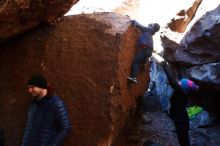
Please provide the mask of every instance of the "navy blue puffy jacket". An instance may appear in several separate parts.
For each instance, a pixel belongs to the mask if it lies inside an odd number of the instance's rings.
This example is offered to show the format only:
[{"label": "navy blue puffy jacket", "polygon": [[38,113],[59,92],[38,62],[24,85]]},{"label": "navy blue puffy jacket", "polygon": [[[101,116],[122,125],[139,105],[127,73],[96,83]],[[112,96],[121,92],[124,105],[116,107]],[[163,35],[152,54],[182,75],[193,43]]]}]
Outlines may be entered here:
[{"label": "navy blue puffy jacket", "polygon": [[45,97],[39,100],[33,100],[28,112],[28,118],[22,143],[22,146],[60,146],[66,136],[70,130],[70,122],[68,117],[67,110],[65,106],[63,101],[57,96],[53,96],[51,97]]},{"label": "navy blue puffy jacket", "polygon": [[151,48],[152,50],[153,48],[153,37],[152,37],[156,32],[155,30],[150,27],[146,27],[142,25],[135,20],[132,20],[132,24],[140,30],[141,30],[142,34],[141,32],[141,35],[138,40],[137,44],[137,48],[139,48],[143,45],[144,45]]}]

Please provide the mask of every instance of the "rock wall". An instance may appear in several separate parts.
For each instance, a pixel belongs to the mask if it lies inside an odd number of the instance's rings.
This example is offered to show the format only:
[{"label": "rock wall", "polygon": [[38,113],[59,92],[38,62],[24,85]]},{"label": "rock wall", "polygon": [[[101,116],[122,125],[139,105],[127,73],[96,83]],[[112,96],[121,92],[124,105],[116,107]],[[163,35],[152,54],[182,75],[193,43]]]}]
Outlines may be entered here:
[{"label": "rock wall", "polygon": [[80,0],[55,0],[45,1],[37,0],[33,1],[29,0],[1,0],[0,3],[0,19],[1,17],[0,24],[0,43],[19,34],[27,31],[35,27],[40,24],[45,23],[50,23],[54,21],[57,21],[57,19],[63,16],[73,5],[79,1]]},{"label": "rock wall", "polygon": [[160,37],[162,42],[161,44],[164,49],[164,57],[166,60],[175,64],[176,60],[175,57],[175,52],[178,47],[180,42],[183,37],[188,25],[190,24],[191,26],[190,22],[198,18],[195,18],[196,13],[200,6],[203,1],[204,0],[193,0],[189,1],[184,3],[186,4],[182,4],[180,8],[180,10],[167,24],[166,29],[163,30]]},{"label": "rock wall", "polygon": [[191,28],[184,36],[181,40],[179,44],[174,41],[178,38],[173,35],[169,31],[165,32],[161,36],[162,41],[162,45],[165,49],[164,53],[164,57],[170,62],[178,66],[182,71],[182,75],[206,83],[215,85],[219,84],[219,71],[215,69],[219,68],[219,57],[220,53],[219,34],[220,25],[219,22],[220,10],[220,6],[218,6],[213,10],[208,12],[196,21],[195,23]]},{"label": "rock wall", "polygon": [[143,69],[138,78],[140,82],[136,85],[129,84],[126,79],[129,74],[131,62],[136,51],[135,44],[139,34],[139,31],[130,25],[128,17],[117,15],[113,13],[96,13],[98,14],[72,16],[66,17],[61,21],[55,25],[42,28],[38,28],[22,35],[1,45],[0,62],[0,76],[1,80],[0,89],[0,116],[1,114],[0,124],[6,135],[6,146],[20,145],[24,129],[28,106],[32,98],[27,92],[26,82],[33,73],[43,73],[57,93],[67,104],[72,125],[72,131],[68,138],[65,142],[64,146],[108,146],[112,144],[120,134],[124,126],[134,112],[136,105],[136,100],[139,95],[143,95],[147,85],[146,84],[149,79],[148,74],[149,70]]},{"label": "rock wall", "polygon": [[164,49],[163,53],[164,59],[165,59],[169,62],[175,64],[176,61],[175,56],[175,52],[179,45],[178,43],[171,38],[171,34],[175,34],[173,35],[178,36],[175,32],[173,33],[170,32],[165,35],[166,34],[164,34],[160,36],[162,41],[162,42],[161,46],[162,45]]},{"label": "rock wall", "polygon": [[168,27],[173,31],[180,32],[178,33],[183,33],[186,29],[187,26],[194,17],[197,10],[202,1],[203,0],[194,0],[192,1],[188,1],[189,5],[190,6],[188,6],[184,9],[183,9],[178,12],[176,17],[171,20],[172,21],[168,23]]},{"label": "rock wall", "polygon": [[220,60],[219,56],[220,52],[220,48],[219,39],[220,41],[219,33],[220,25],[219,21],[220,17],[220,6],[219,6],[214,10],[206,13],[204,16],[197,20],[197,21],[187,33],[181,41],[179,46],[176,52],[176,57],[177,61],[192,65],[200,65],[210,63],[219,62]]},{"label": "rock wall", "polygon": [[220,42],[219,44],[220,39],[219,35],[220,25],[219,18],[220,20],[220,4],[215,10],[208,12],[202,17],[196,21],[196,22],[192,27],[186,34],[182,40],[175,54],[176,59],[180,64],[184,64],[187,68],[186,72],[182,73],[196,80],[209,84],[213,85],[213,87],[220,84],[219,75],[219,71],[218,69],[220,65],[219,66],[220,56]]}]

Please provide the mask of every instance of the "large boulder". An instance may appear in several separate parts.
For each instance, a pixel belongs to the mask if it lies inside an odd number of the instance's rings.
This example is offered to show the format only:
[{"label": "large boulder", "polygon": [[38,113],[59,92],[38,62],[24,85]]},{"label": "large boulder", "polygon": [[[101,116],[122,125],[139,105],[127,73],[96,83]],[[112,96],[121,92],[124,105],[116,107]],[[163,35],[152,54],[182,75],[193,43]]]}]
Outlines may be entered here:
[{"label": "large boulder", "polygon": [[46,23],[52,23],[64,15],[73,5],[79,1],[80,0],[49,0],[51,1],[44,0],[46,1],[38,0],[6,0],[1,0],[0,3],[0,43],[21,33],[25,32],[30,29],[35,27],[38,25]]},{"label": "large boulder", "polygon": [[203,0],[191,0],[186,3],[186,1],[184,5],[182,4],[180,8],[181,9],[174,18],[171,19],[170,22],[167,23],[166,29],[163,30],[160,37],[161,38],[162,46],[164,49],[164,53],[163,55],[166,60],[175,64],[176,61],[175,56],[176,49],[178,48],[180,42],[183,37],[187,27],[192,20],[193,20],[198,8],[200,5],[202,1]]},{"label": "large boulder", "polygon": [[129,84],[126,79],[129,74],[132,60],[136,51],[135,47],[136,41],[139,35],[139,31],[130,25],[128,17],[123,16],[112,13],[98,13],[89,15],[80,15],[64,17],[64,19],[55,25],[42,28],[38,28],[22,35],[1,45],[0,62],[0,76],[1,80],[0,89],[0,116],[1,114],[0,124],[6,135],[6,145],[9,146],[19,145],[21,141],[25,124],[28,106],[32,98],[27,93],[26,84],[28,79],[35,73],[43,73],[54,88],[56,92],[67,104],[72,125],[72,131],[68,138],[65,142],[64,146],[105,146],[113,144],[121,132],[126,123],[134,113],[136,106],[136,99],[143,94],[146,88],[146,83],[149,79],[148,75],[149,69],[143,69],[138,76],[139,84]]},{"label": "large boulder", "polygon": [[187,76],[191,78],[195,78],[194,79],[208,83],[212,83],[216,86],[212,87],[219,91],[220,87],[219,84],[220,86],[220,62],[217,63],[212,63],[206,64],[199,66],[192,67],[187,69],[186,72]]},{"label": "large boulder", "polygon": [[161,38],[163,49],[164,47],[164,57],[170,62],[174,63],[176,62],[175,53],[178,46],[185,34],[197,20],[207,12],[212,10],[216,8],[216,7],[219,3],[219,0],[213,0],[211,4],[210,1],[206,0],[193,0],[182,3],[179,7],[180,12],[176,15],[178,16],[172,16],[172,18],[169,23],[167,23],[166,29],[162,30]]},{"label": "large boulder", "polygon": [[122,15],[127,15],[132,19],[137,18],[137,14],[138,15],[141,2],[140,0],[112,0],[98,1],[91,3],[91,1],[89,0],[82,0],[71,8],[68,13],[65,14],[68,15],[83,14],[81,13],[86,14],[97,12],[113,12],[118,13]]},{"label": "large boulder", "polygon": [[202,17],[198,20],[186,34],[182,40],[175,54],[177,61],[181,62],[185,64],[194,65],[200,65],[210,63],[219,62],[220,60],[220,36],[219,38],[220,23],[219,18],[220,20],[220,4],[215,10],[208,12]]},{"label": "large boulder", "polygon": [[178,40],[177,42],[178,37],[182,37],[181,36],[180,34],[175,32],[171,32],[170,30],[167,30],[167,32],[163,32],[160,37],[161,39],[162,44],[161,42],[161,44],[164,49],[163,54],[164,59],[169,62],[175,64],[176,61],[175,56],[176,49],[177,49],[179,45]]}]

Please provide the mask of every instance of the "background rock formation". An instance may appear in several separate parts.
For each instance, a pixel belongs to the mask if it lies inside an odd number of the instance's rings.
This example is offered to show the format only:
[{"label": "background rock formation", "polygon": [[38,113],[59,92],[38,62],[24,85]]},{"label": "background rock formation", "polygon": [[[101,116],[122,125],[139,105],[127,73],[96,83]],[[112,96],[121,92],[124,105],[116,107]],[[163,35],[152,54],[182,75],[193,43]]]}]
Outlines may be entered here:
[{"label": "background rock formation", "polygon": [[45,1],[37,0],[33,1],[29,0],[4,0],[0,2],[0,43],[8,39],[33,28],[40,24],[45,23],[50,23],[54,21],[57,21],[57,19],[63,16],[73,5],[79,1],[80,0],[55,0]]},{"label": "background rock formation", "polygon": [[139,12],[140,4],[141,3],[140,0],[110,0],[100,1],[102,0],[93,1],[93,3],[90,2],[90,0],[80,0],[80,2],[75,5],[64,15],[83,14],[81,13],[86,14],[97,12],[113,12],[124,15],[128,15],[131,19],[137,18],[138,12]]},{"label": "background rock formation", "polygon": [[161,46],[162,45],[164,49],[163,54],[164,57],[167,61],[173,63],[174,65],[176,61],[175,56],[176,49],[177,49],[179,45],[175,40],[175,39],[172,38],[171,34],[173,34],[175,36],[181,36],[179,35],[178,34],[174,32],[175,33],[168,32],[170,33],[165,34],[164,32],[160,37],[162,42]]},{"label": "background rock formation", "polygon": [[192,67],[187,69],[186,72],[187,76],[190,76],[188,77],[193,78],[207,83],[211,83],[215,85],[214,87],[217,91],[218,89],[219,91],[220,87],[218,87],[220,84],[220,63],[218,62],[219,63],[214,63],[206,64],[199,66]]},{"label": "background rock formation", "polygon": [[114,10],[112,11],[123,15],[127,15],[129,16],[133,19],[137,17],[139,8],[140,6],[140,0],[127,0],[125,1],[118,7]]},{"label": "background rock formation", "polygon": [[111,145],[116,139],[127,121],[131,118],[136,106],[136,99],[142,94],[146,87],[146,83],[149,78],[148,75],[149,70],[143,70],[138,79],[140,81],[138,85],[133,85],[128,84],[126,79],[130,71],[130,65],[136,51],[135,46],[139,33],[135,28],[130,26],[129,18],[111,13],[98,13],[100,14],[82,15],[66,17],[61,21],[55,25],[42,28],[38,28],[22,35],[1,45],[0,62],[0,76],[1,80],[0,89],[0,116],[1,114],[0,124],[6,134],[6,146],[12,146],[20,144],[24,129],[28,105],[31,101],[31,97],[27,95],[26,82],[33,73],[40,72],[46,75],[50,84],[54,87],[56,91],[65,101],[68,107],[70,117],[72,124],[72,131],[64,145],[67,146],[90,146],[95,145],[102,146]]},{"label": "background rock formation", "polygon": [[219,33],[220,27],[220,4],[215,10],[208,12],[195,23],[190,30],[186,34],[182,40],[179,47],[178,48],[175,53],[176,59],[179,63],[184,65],[189,69],[182,73],[184,74],[182,75],[187,75],[191,78],[195,80],[200,81],[207,84],[214,90],[218,92],[219,92],[219,88],[218,86],[220,83],[219,74],[220,74],[218,69],[219,67],[220,55],[220,37]]},{"label": "background rock formation", "polygon": [[207,12],[212,10],[216,8],[217,5],[219,5],[219,1],[217,0],[213,0],[211,4],[210,1],[204,0],[200,1],[196,0],[192,0],[194,1],[190,1],[183,3],[181,3],[181,7],[179,8],[179,12],[189,12],[183,16],[185,17],[182,17],[178,16],[178,12],[176,16],[175,15],[169,16],[171,17],[169,21],[171,22],[167,23],[165,29],[162,30],[161,38],[162,46],[164,49],[164,57],[169,61],[175,63],[176,61],[175,56],[174,54],[180,42],[184,36],[186,32],[190,29],[195,22]]},{"label": "background rock formation", "polygon": [[203,0],[194,0],[189,3],[191,5],[186,7],[188,8],[179,11],[176,17],[172,19],[170,23],[168,23],[169,28],[173,31],[180,32],[178,33],[183,33],[185,30],[187,26],[194,17],[197,10],[202,1]]},{"label": "background rock formation", "polygon": [[219,41],[220,39],[219,35],[220,25],[219,18],[220,20],[220,7],[219,5],[216,9],[207,13],[197,21],[187,33],[182,40],[176,52],[176,57],[177,61],[192,65],[200,65],[210,63],[219,62],[220,60],[220,45]]},{"label": "background rock formation", "polygon": [[219,87],[220,81],[219,77],[220,73],[219,71],[220,45],[220,39],[219,34],[220,26],[219,22],[220,18],[220,5],[215,10],[207,12],[207,13],[197,20],[195,24],[191,28],[184,36],[179,45],[174,41],[170,37],[172,33],[168,33],[170,36],[167,35],[161,36],[165,50],[164,55],[167,60],[173,64],[176,70],[179,74],[179,78],[186,77],[184,78],[189,78],[197,82],[200,86],[200,92],[194,100],[195,104],[201,105],[205,109],[210,112],[215,114],[215,116],[219,119],[220,115],[220,111],[219,107],[220,103],[219,97],[220,93]]},{"label": "background rock formation", "polygon": [[[162,43],[161,44],[164,50],[164,57],[166,60],[175,64],[176,61],[175,56],[175,52],[179,45],[180,41],[183,37],[187,27],[192,20],[193,22],[194,16],[195,16],[200,5],[202,1],[203,0],[191,0],[193,1],[188,1],[187,4],[182,6],[180,11],[178,12],[176,16],[174,16],[169,23],[167,23],[166,29],[163,30],[161,35],[160,38]],[[197,19],[196,17],[195,19]]]}]

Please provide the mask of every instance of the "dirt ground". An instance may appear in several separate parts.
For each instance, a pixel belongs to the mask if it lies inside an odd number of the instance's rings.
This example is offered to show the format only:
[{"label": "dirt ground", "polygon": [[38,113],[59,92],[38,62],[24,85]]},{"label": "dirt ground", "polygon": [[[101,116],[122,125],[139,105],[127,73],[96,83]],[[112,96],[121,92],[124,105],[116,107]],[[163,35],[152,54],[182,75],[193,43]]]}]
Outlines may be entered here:
[{"label": "dirt ground", "polygon": [[[161,145],[162,146],[179,146],[176,134],[175,133],[175,129],[172,121],[168,116],[167,114],[162,112],[160,108],[160,103],[158,98],[156,97],[145,97],[142,101],[137,112],[135,119],[134,127],[129,131],[127,143],[128,146],[143,146],[144,141],[150,141]],[[189,130],[191,145],[194,146],[220,146],[220,124],[215,124],[215,125],[208,127],[204,128],[200,128],[190,129],[190,132]]]}]

